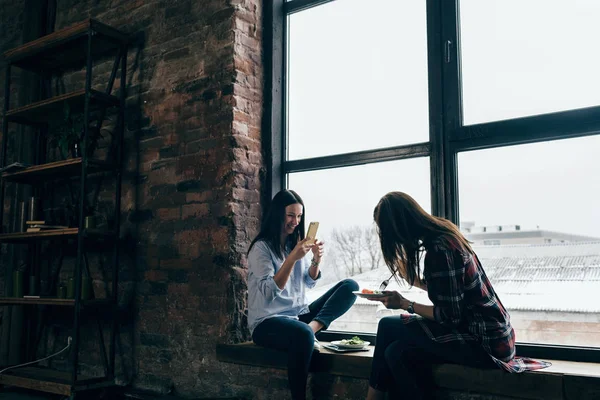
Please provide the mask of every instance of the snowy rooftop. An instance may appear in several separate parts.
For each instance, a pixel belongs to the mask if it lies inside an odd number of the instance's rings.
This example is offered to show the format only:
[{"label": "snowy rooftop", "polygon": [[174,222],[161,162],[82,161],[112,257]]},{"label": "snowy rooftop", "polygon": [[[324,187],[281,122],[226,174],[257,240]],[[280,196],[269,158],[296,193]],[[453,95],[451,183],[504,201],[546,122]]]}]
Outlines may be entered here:
[{"label": "snowy rooftop", "polygon": [[[596,242],[576,242],[555,244],[480,246],[474,247],[485,271],[504,305],[510,310],[596,313],[600,312],[600,241]],[[377,289],[382,281],[388,278],[390,274],[385,267],[351,277],[363,288]],[[399,285],[391,280],[387,290],[398,290],[412,300],[430,305],[426,293],[416,288],[409,288],[407,284]],[[336,283],[331,283],[307,292],[311,301],[319,297]],[[359,298],[356,304],[380,304]]]}]

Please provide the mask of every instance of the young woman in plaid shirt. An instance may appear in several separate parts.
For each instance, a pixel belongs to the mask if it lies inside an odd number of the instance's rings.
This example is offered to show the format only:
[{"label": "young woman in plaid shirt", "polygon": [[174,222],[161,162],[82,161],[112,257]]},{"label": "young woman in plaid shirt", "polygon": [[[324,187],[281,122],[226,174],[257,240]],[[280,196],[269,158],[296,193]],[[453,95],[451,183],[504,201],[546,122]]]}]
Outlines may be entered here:
[{"label": "young woman in plaid shirt", "polygon": [[[391,192],[383,197],[374,210],[374,219],[377,225],[384,261],[397,280],[401,279],[426,291],[433,305],[418,304],[405,298],[396,291],[384,292],[387,296],[371,300],[382,302],[387,308],[408,310],[408,314],[383,318],[379,322],[367,400],[384,399],[385,392],[390,392],[390,398],[415,399],[432,399],[431,364],[448,362],[481,368],[501,368],[509,372],[519,372],[547,367],[549,363],[515,356],[515,333],[511,325],[509,315],[494,290],[473,250],[458,228],[448,220],[433,216],[424,211],[413,198],[403,192]],[[419,261],[424,253],[423,271]]]}]

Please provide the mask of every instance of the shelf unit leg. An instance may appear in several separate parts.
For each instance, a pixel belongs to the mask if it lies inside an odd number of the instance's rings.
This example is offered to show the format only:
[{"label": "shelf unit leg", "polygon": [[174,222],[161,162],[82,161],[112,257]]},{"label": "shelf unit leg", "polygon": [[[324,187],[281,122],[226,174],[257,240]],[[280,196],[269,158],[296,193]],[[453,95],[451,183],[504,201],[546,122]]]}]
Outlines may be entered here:
[{"label": "shelf unit leg", "polygon": [[87,32],[86,61],[85,96],[84,103],[84,136],[81,168],[79,210],[79,230],[77,240],[77,257],[75,269],[75,297],[73,326],[72,359],[72,383],[74,387],[77,380],[80,331],[80,310],[81,294],[82,272],[85,232],[84,228],[85,207],[86,203],[87,173],[88,162],[87,151],[89,140],[90,101],[91,93],[92,71],[92,38],[93,32],[90,27]]},{"label": "shelf unit leg", "polygon": [[123,168],[123,145],[125,129],[126,80],[127,78],[127,46],[123,46],[120,52],[121,62],[120,90],[119,125],[119,129],[117,153],[117,169],[115,197],[115,215],[114,228],[115,230],[113,272],[113,286],[112,291],[114,314],[112,325],[110,343],[110,352],[109,369],[111,378],[114,378],[115,372],[115,362],[116,334],[118,327],[118,282],[120,234],[121,198],[122,168]]},{"label": "shelf unit leg", "polygon": [[[11,70],[11,63],[6,64],[5,77],[4,106],[3,109],[2,134],[2,145],[0,167],[5,167],[6,165],[7,148],[8,122],[6,115],[9,109],[10,103]],[[0,178],[0,204],[4,204],[5,192],[5,180]],[[2,208],[0,211],[0,233],[4,233],[3,225],[4,219],[4,212]]]}]

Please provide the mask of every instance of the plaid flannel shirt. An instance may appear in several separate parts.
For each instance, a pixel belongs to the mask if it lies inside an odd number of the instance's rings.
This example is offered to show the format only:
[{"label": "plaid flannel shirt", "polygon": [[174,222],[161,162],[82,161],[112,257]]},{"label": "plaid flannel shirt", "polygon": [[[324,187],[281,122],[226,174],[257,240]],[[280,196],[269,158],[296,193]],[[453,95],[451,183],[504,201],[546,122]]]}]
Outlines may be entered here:
[{"label": "plaid flannel shirt", "polygon": [[480,344],[484,349],[501,368],[512,373],[544,368],[552,364],[547,362],[515,356],[515,333],[510,322],[510,317],[494,290],[476,255],[469,252],[457,243],[443,243],[438,242],[428,247],[424,262],[424,277],[427,284],[428,297],[433,302],[435,322],[416,315],[405,315],[403,319],[404,323],[418,323],[428,336],[433,340],[441,343],[453,341],[474,341]]}]

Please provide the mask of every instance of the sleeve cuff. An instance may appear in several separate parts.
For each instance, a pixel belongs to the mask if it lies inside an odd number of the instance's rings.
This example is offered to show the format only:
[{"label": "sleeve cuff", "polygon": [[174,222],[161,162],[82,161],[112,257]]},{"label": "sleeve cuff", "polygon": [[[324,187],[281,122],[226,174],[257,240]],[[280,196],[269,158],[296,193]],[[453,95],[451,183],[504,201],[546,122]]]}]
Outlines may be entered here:
[{"label": "sleeve cuff", "polygon": [[317,279],[318,281],[321,277],[321,271],[320,271],[315,279],[313,279],[307,269],[306,273],[306,277],[305,275],[304,281],[308,288],[310,289],[314,288],[315,285],[316,287]]},{"label": "sleeve cuff", "polygon": [[310,279],[316,282],[316,281],[320,279],[322,275],[322,271],[319,270],[319,272],[316,278],[313,279],[311,275],[310,277],[310,273],[309,275]]}]

